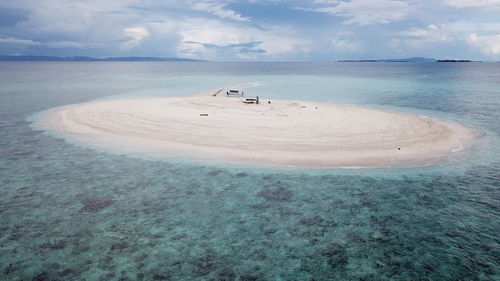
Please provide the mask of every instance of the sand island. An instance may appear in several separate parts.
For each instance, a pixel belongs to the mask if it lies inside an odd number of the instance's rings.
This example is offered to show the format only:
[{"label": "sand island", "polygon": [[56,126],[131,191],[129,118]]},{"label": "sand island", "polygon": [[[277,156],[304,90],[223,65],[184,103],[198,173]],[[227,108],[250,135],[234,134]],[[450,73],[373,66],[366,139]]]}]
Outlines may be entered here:
[{"label": "sand island", "polygon": [[225,89],[216,92],[186,97],[155,97],[98,101],[56,108],[48,111],[36,124],[42,128],[69,136],[84,143],[125,152],[163,157],[183,157],[195,159],[289,167],[323,168],[328,167],[385,167],[418,166],[432,164],[462,149],[474,136],[473,131],[461,125],[417,115],[324,102],[267,99],[261,98],[259,103],[244,103],[245,99],[241,97],[227,97]]}]

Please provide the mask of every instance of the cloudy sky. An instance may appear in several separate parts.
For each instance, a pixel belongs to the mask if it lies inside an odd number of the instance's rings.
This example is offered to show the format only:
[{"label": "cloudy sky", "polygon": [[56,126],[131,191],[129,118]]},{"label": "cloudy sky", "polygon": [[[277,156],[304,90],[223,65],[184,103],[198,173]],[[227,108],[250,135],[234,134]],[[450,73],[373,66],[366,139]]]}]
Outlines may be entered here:
[{"label": "cloudy sky", "polygon": [[0,55],[45,55],[68,56],[139,56],[180,57],[222,61],[253,60],[257,61],[367,59],[421,56],[439,58],[459,58],[481,60],[500,60],[500,0],[252,0],[16,0],[0,0]]}]

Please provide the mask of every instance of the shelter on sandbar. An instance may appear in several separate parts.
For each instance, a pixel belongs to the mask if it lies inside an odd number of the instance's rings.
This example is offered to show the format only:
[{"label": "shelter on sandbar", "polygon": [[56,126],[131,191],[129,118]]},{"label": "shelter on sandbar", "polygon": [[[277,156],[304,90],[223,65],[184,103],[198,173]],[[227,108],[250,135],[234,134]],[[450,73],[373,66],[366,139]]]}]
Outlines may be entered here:
[{"label": "shelter on sandbar", "polygon": [[259,104],[259,98],[257,95],[256,98],[247,98],[242,102],[244,103],[249,104],[256,103],[254,104]]},{"label": "shelter on sandbar", "polygon": [[229,96],[235,96],[240,97],[244,96],[244,95],[243,91],[232,89],[228,89],[228,91],[226,91],[226,95]]}]

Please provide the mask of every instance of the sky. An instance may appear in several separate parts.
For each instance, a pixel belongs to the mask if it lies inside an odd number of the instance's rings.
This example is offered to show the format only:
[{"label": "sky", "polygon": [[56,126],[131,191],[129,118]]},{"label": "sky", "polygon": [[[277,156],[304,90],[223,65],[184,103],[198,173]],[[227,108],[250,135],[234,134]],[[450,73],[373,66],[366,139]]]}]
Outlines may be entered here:
[{"label": "sky", "polygon": [[500,60],[500,0],[313,0],[309,1],[293,0],[199,0],[0,0],[0,55],[92,56],[96,57],[127,56],[177,57],[218,61],[329,61],[353,59],[376,59],[418,57],[447,59]]}]

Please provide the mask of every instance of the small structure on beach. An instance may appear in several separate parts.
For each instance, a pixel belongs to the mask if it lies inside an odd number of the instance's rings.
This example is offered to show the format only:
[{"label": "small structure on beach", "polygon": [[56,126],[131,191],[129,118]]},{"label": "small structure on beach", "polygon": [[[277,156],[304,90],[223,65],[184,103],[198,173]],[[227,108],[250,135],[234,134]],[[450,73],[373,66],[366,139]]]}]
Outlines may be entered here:
[{"label": "small structure on beach", "polygon": [[256,103],[254,104],[259,104],[259,98],[257,95],[256,98],[247,98],[242,102],[244,103],[249,104]]},{"label": "small structure on beach", "polygon": [[229,96],[233,96],[240,97],[244,96],[244,95],[243,91],[233,89],[229,89],[226,91],[226,95]]}]

